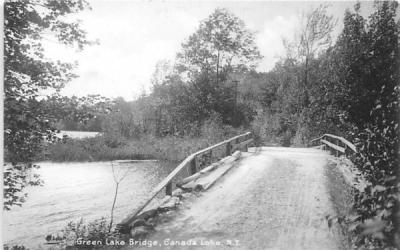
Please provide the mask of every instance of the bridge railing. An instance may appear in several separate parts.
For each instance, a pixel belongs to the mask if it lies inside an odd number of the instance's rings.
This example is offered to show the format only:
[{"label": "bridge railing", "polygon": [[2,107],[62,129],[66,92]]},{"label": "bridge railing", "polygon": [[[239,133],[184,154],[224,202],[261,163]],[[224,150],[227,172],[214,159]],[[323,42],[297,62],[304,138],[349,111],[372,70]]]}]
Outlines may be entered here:
[{"label": "bridge railing", "polygon": [[358,151],[357,150],[356,146],[344,138],[342,137],[330,134],[325,134],[320,137],[311,140],[311,143],[314,145],[319,143],[321,145],[325,148],[329,148],[331,152],[338,156],[342,154],[346,155],[346,156],[352,153],[356,153]]},{"label": "bridge railing", "polygon": [[[120,231],[129,227],[136,218],[150,203],[153,199],[165,189],[165,195],[172,195],[173,187],[175,177],[183,170],[187,170],[192,175],[204,168],[207,164],[211,164],[213,160],[217,160],[223,157],[230,155],[237,150],[242,149],[247,152],[249,144],[253,142],[251,132],[247,132],[206,148],[192,154],[185,159],[165,178],[154,188],[147,199],[141,202],[139,206],[129,215],[117,225],[117,230]],[[218,151],[220,152],[219,157],[214,157]]]}]

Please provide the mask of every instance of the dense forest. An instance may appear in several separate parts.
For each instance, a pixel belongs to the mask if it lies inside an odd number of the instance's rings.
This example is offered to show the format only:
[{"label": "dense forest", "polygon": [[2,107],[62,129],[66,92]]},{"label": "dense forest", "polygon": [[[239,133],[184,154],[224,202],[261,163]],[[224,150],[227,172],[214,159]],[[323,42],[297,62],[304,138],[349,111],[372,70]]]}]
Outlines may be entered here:
[{"label": "dense forest", "polygon": [[[161,158],[166,160],[179,161],[193,151],[244,131],[252,131],[258,145],[308,146],[310,140],[326,133],[341,135],[354,143],[360,152],[351,159],[370,183],[365,192],[355,194],[354,215],[347,219],[356,235],[355,245],[369,245],[379,249],[399,244],[399,224],[398,181],[400,176],[398,156],[399,130],[398,124],[400,69],[399,45],[400,37],[400,23],[396,13],[398,5],[395,1],[376,2],[374,12],[368,17],[361,16],[359,3],[343,14],[343,29],[335,41],[330,37],[337,22],[327,11],[328,6],[322,5],[302,16],[301,26],[293,37],[285,41],[286,54],[268,73],[254,70],[262,57],[255,43],[255,36],[237,16],[225,9],[217,9],[201,22],[197,30],[184,41],[174,61],[160,60],[153,74],[151,91],[132,101],[127,101],[122,98],[110,99],[100,96],[66,97],[55,94],[46,98],[38,98],[38,88],[60,89],[73,77],[71,65],[44,61],[40,46],[40,29],[53,28],[60,42],[77,46],[82,49],[90,43],[79,26],[62,24],[57,17],[89,7],[81,1],[48,1],[48,17],[37,17],[27,2],[10,2],[5,5],[5,99],[4,113],[5,159],[13,165],[5,173],[5,207],[9,209],[13,205],[23,203],[23,186],[40,184],[40,179],[27,181],[27,170],[34,167],[32,161],[48,157],[53,160],[97,160],[131,158]],[[102,131],[102,136],[80,140],[56,140],[52,133],[58,130]],[[23,40],[28,38],[37,41],[29,46]],[[37,51],[37,58],[31,58],[31,50]],[[52,143],[43,144],[43,135]]]}]

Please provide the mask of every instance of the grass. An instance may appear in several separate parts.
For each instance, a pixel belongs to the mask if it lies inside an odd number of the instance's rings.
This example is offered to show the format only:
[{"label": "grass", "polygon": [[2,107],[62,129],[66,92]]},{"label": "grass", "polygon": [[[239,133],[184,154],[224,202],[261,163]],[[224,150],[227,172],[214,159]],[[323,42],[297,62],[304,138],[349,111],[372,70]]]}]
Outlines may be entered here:
[{"label": "grass", "polygon": [[107,141],[107,138],[100,136],[92,138],[78,139],[68,139],[65,141],[46,145],[45,152],[38,160],[48,160],[57,162],[74,161],[95,161],[118,160],[130,159],[134,160],[155,159],[176,162],[181,161],[192,153],[230,137],[232,135],[218,135],[216,136],[190,137],[176,137],[170,136],[159,138],[151,136],[143,136],[142,138],[133,140],[123,140],[111,143]]}]

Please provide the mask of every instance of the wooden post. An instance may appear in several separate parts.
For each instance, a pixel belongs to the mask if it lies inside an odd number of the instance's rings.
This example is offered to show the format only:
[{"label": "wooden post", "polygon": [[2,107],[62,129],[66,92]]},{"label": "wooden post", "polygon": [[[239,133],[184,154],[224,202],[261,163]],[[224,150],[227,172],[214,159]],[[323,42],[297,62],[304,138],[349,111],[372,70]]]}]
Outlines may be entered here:
[{"label": "wooden post", "polygon": [[[200,160],[200,156],[205,156],[203,155],[204,154],[195,156],[194,161],[195,159],[196,171],[196,172],[202,169],[201,163],[202,163]],[[204,160],[204,157],[203,158]]]},{"label": "wooden post", "polygon": [[231,154],[231,142],[228,142],[226,145],[226,152],[225,156],[227,156]]},{"label": "wooden post", "polygon": [[166,186],[166,195],[172,196],[172,182],[169,182]]},{"label": "wooden post", "polygon": [[209,153],[209,160],[208,164],[211,165],[213,161],[212,160],[212,150],[210,150]]},{"label": "wooden post", "polygon": [[[339,155],[339,151],[337,149],[336,151],[336,157],[340,156]],[[336,145],[339,146],[339,144],[340,144],[338,139],[336,139]]]},{"label": "wooden post", "polygon": [[190,174],[192,175],[196,173],[197,171],[197,162],[196,158],[198,157],[193,157],[195,158],[191,161],[190,166]]}]

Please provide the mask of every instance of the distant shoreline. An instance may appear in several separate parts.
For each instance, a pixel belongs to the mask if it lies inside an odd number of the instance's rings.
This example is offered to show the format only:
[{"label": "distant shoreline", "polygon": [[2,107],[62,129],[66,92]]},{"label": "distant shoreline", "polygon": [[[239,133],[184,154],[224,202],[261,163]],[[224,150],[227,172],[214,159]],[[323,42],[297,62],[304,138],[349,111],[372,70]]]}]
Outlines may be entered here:
[{"label": "distant shoreline", "polygon": [[137,160],[131,159],[133,160],[115,160],[115,162],[120,163],[124,163],[139,162],[156,162],[160,161],[156,159],[140,160]]}]

